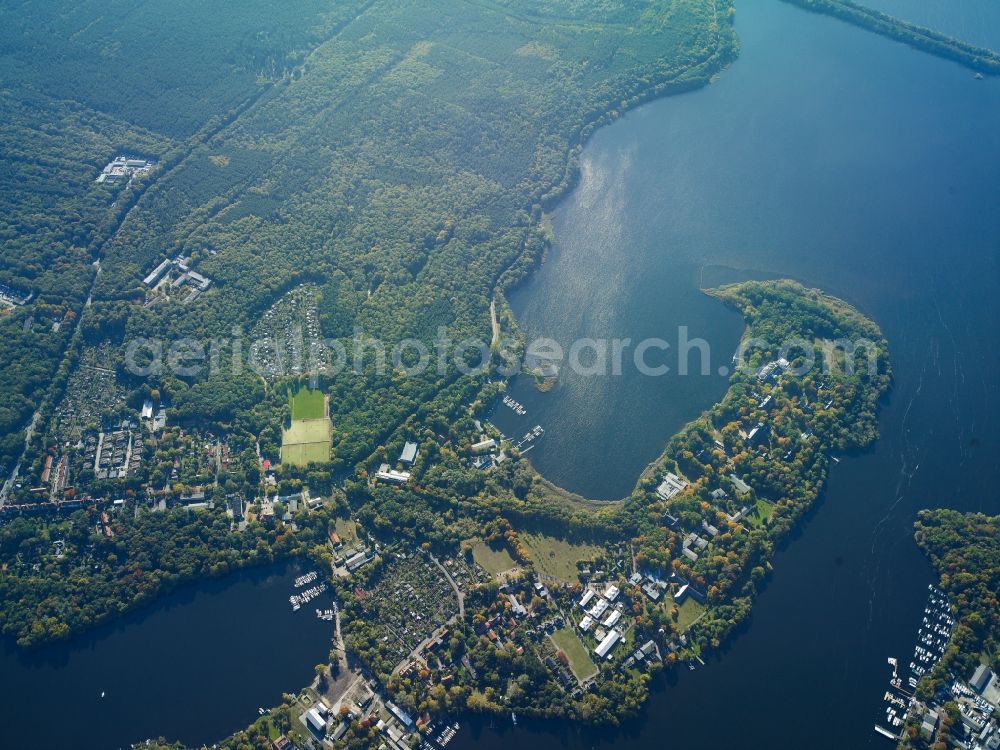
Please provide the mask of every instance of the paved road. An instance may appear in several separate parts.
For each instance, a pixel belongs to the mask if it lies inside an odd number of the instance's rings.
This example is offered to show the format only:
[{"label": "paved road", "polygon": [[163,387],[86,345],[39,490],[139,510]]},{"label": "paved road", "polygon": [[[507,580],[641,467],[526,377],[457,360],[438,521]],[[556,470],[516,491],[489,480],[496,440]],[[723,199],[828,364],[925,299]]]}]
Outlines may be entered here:
[{"label": "paved road", "polygon": [[24,448],[21,455],[8,478],[0,489],[0,510],[3,507],[10,491],[17,479],[22,463],[25,459],[35,429],[41,413],[37,410],[33,415],[32,420],[25,430],[25,435]]},{"label": "paved road", "polygon": [[430,558],[444,575],[453,589],[458,600],[459,608],[459,617],[463,620],[465,615],[464,604],[464,595],[459,588],[448,572],[432,554]]}]

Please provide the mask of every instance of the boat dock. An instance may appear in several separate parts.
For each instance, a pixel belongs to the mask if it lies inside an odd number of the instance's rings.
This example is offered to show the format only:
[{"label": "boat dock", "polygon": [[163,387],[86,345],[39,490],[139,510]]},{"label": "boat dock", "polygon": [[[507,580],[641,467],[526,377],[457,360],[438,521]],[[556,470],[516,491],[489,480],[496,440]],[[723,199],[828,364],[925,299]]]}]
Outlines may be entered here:
[{"label": "boat dock", "polygon": [[294,594],[289,597],[289,601],[292,606],[293,611],[297,611],[302,605],[307,603],[327,590],[327,583],[320,583],[319,585],[311,587],[300,594]]},{"label": "boat dock", "polygon": [[502,403],[520,416],[523,416],[527,414],[527,410],[521,403],[506,395],[503,395]]},{"label": "boat dock", "polygon": [[920,678],[933,667],[942,656],[951,636],[955,621],[951,613],[950,603],[945,593],[933,585],[928,585],[928,599],[917,635],[917,640],[912,657],[907,666],[900,670],[898,659],[890,657],[887,662],[892,668],[892,676],[882,702],[882,714],[874,728],[877,733],[895,741],[900,739],[906,717],[914,701],[913,691],[916,687]]},{"label": "boat dock", "polygon": [[526,433],[515,446],[519,451],[526,452],[522,449],[526,446],[530,445],[544,434],[544,430],[540,425],[536,425],[533,429]]},{"label": "boat dock", "polygon": [[299,588],[315,580],[318,576],[318,571],[310,571],[310,572],[295,579],[294,584],[295,588]]}]

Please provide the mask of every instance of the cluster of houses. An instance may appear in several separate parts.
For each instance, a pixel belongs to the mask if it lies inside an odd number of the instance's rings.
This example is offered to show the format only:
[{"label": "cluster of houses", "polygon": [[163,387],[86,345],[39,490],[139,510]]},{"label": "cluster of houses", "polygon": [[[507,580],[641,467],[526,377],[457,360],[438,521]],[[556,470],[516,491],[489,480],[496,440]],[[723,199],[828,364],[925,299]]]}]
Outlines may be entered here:
[{"label": "cluster of houses", "polygon": [[141,435],[135,430],[135,425],[126,419],[117,430],[99,433],[95,450],[94,471],[97,479],[123,479],[135,473],[141,466],[143,442]]},{"label": "cluster of houses", "polygon": [[[373,608],[372,622],[384,644],[384,649],[394,662],[402,660],[414,651],[429,637],[443,627],[458,611],[458,600],[448,579],[432,560],[422,553],[398,551],[394,553],[383,550],[380,553],[386,562],[381,575],[363,595]],[[364,550],[353,553],[357,558]],[[349,558],[345,558],[344,565],[348,566]]]},{"label": "cluster of houses", "polygon": [[86,432],[98,430],[104,420],[124,403],[125,391],[117,380],[116,371],[110,367],[89,363],[112,361],[110,350],[103,351],[86,348],[82,356],[84,361],[75,369],[69,379],[65,393],[54,414],[56,425],[55,431],[57,439],[63,446],[75,444]]},{"label": "cluster of houses", "polygon": [[639,586],[645,596],[655,603],[659,601],[668,587],[666,582],[648,575],[645,576],[639,572],[635,572],[629,579],[629,583],[634,586]]},{"label": "cluster of houses", "polygon": [[685,537],[682,543],[682,553],[687,559],[693,563],[699,559],[699,555],[705,551],[709,545],[711,540],[718,536],[720,530],[705,520],[703,520],[701,530],[708,538],[703,537],[697,532],[693,531],[688,533]]},{"label": "cluster of houses", "polygon": [[591,628],[596,626],[595,635],[599,641],[593,652],[601,659],[609,658],[613,649],[621,640],[622,634],[619,624],[622,617],[621,607],[611,607],[619,597],[620,589],[613,584],[606,587],[599,596],[591,587],[585,591],[578,605],[587,612],[578,626],[582,632],[588,632]]}]

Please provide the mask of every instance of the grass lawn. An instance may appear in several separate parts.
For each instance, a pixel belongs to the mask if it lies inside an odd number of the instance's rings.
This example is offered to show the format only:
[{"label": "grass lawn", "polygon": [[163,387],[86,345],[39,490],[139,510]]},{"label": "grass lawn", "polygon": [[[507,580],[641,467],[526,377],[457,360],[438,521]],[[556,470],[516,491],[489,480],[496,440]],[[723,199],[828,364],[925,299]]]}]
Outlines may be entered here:
[{"label": "grass lawn", "polygon": [[519,536],[531,554],[535,567],[543,573],[568,583],[578,582],[578,571],[576,565],[577,561],[593,559],[601,550],[595,545],[584,543],[574,543],[544,535],[518,532]]},{"label": "grass lawn", "polygon": [[323,391],[303,388],[290,398],[291,406],[291,420],[309,420],[326,418]]},{"label": "grass lawn", "polygon": [[357,528],[356,522],[350,519],[336,518],[335,523],[336,532],[345,546],[349,547],[356,545],[358,541]]},{"label": "grass lawn", "polygon": [[704,613],[706,608],[691,596],[688,596],[684,602],[678,608],[678,619],[677,624],[681,632],[685,631]]},{"label": "grass lawn", "polygon": [[282,433],[281,461],[295,466],[305,466],[312,462],[324,462],[330,459],[330,424],[328,419],[322,417],[318,419],[301,419],[293,421],[291,426]]},{"label": "grass lawn", "polygon": [[495,576],[518,566],[517,562],[511,556],[505,547],[501,546],[494,548],[488,545],[481,539],[474,538],[465,541],[472,547],[473,559],[487,571]]},{"label": "grass lawn", "polygon": [[587,648],[571,628],[565,627],[552,633],[551,638],[556,647],[566,653],[572,671],[579,681],[591,676],[597,671],[597,667],[591,658]]},{"label": "grass lawn", "polygon": [[278,728],[269,720],[266,724],[268,737],[272,741],[277,739],[281,734]]},{"label": "grass lawn", "polygon": [[770,519],[774,509],[774,504],[764,499],[758,499],[755,506],[746,517],[747,521],[755,527],[761,527],[766,521]]}]

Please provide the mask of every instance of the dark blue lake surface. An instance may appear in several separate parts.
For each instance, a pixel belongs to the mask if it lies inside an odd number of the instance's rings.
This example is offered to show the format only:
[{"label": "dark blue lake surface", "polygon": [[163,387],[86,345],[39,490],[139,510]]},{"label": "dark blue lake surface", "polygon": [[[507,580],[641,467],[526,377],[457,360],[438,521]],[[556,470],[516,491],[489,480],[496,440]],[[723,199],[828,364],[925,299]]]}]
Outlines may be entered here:
[{"label": "dark blue lake surface", "polygon": [[[597,133],[582,155],[583,182],[552,217],[556,243],[547,264],[514,296],[513,304],[528,334],[570,341],[579,336],[640,336],[685,325],[711,343],[714,363],[726,362],[740,325],[696,293],[700,280],[787,275],[845,298],[880,323],[889,341],[895,372],[894,390],[881,418],[881,439],[871,452],[836,464],[820,506],[776,560],[776,572],[757,602],[750,625],[719,660],[661,683],[645,714],[619,734],[554,724],[522,726],[502,733],[479,727],[458,737],[458,749],[499,750],[514,743],[523,748],[803,748],[828,750],[891,745],[871,731],[887,679],[886,657],[909,655],[933,574],[911,539],[916,511],[941,506],[1000,513],[998,456],[1000,276],[1000,80],[976,81],[969,70],[840,22],[773,0],[749,0],[736,6],[742,56],[712,87],[648,104]],[[541,395],[522,381],[513,393],[529,410],[522,423],[544,425],[548,432],[529,456],[546,478],[594,499],[621,497],[675,429],[709,405],[725,387],[715,376],[692,386],[670,377],[623,385],[627,378],[566,378],[555,392]],[[931,22],[929,12],[953,10],[951,33],[961,32],[962,14],[975,6],[987,15],[997,4],[912,2],[905,2],[913,21]],[[515,417],[501,408],[496,418],[509,423]]]},{"label": "dark blue lake surface", "polygon": [[867,0],[866,5],[910,22],[924,26],[973,44],[996,49],[1000,48],[1000,4],[994,0]]},{"label": "dark blue lake surface", "polygon": [[331,623],[318,620],[309,606],[292,613],[288,600],[298,567],[282,563],[184,587],[155,604],[64,644],[25,653],[7,639],[0,643],[0,747],[72,748],[82,750],[112,750],[151,737],[163,736],[195,746],[216,741],[250,724],[258,715],[257,708],[278,705],[284,692],[296,692],[313,681],[315,664],[326,661],[332,637]]}]

